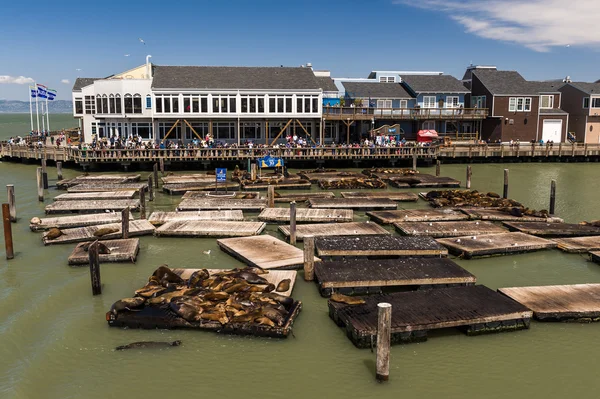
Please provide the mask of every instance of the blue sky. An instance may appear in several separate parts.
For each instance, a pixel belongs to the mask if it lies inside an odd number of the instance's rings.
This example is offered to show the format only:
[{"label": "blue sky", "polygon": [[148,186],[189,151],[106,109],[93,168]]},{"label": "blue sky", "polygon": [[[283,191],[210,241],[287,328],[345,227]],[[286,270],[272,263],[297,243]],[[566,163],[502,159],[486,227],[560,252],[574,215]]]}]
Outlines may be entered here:
[{"label": "blue sky", "polygon": [[196,65],[297,66],[311,61],[315,69],[328,69],[337,77],[366,77],[371,70],[436,70],[461,78],[466,66],[470,64],[497,65],[499,69],[517,70],[527,79],[556,79],[570,75],[574,80],[591,81],[600,79],[600,30],[594,28],[600,16],[600,2],[593,0],[461,0],[408,0],[254,1],[136,1],[31,1],[4,3],[0,17],[0,99],[27,100],[27,82],[35,80],[59,91],[58,99],[70,99],[70,91],[75,77],[102,77],[143,64],[147,53],[152,55],[152,62],[163,65]]}]

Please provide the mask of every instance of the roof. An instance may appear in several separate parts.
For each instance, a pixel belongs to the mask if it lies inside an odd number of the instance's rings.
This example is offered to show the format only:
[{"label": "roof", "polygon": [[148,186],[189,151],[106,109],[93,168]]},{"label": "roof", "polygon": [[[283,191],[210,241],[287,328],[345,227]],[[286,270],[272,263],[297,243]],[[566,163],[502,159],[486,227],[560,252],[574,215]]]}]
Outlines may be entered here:
[{"label": "roof", "polygon": [[72,90],[74,92],[79,92],[81,91],[83,87],[93,84],[95,80],[100,80],[103,78],[77,78],[74,83]]},{"label": "roof", "polygon": [[413,98],[404,88],[400,83],[389,83],[367,82],[342,82],[347,94],[351,97],[358,97],[365,98],[369,97],[378,98],[391,98],[395,99],[404,98],[408,99]]},{"label": "roof", "polygon": [[542,93],[560,93],[558,89],[564,84],[562,82],[552,81],[527,81],[516,71],[475,70],[474,70],[473,73],[490,92],[494,95],[538,95]]},{"label": "roof", "polygon": [[540,93],[560,93],[559,88],[565,84],[561,81],[529,81],[528,84],[535,89]]},{"label": "roof", "polygon": [[475,70],[480,70],[484,69],[491,70],[497,70],[497,68],[498,67],[489,65],[490,66],[480,65],[474,65],[467,67],[462,79],[463,81],[470,80],[471,80],[472,76],[472,72]]},{"label": "roof", "polygon": [[329,77],[316,77],[317,80],[319,84],[323,91],[338,91],[338,89],[333,80]]},{"label": "roof", "polygon": [[552,108],[554,109],[549,109],[541,108],[539,112],[540,115],[548,114],[557,115],[567,115],[568,113],[560,109]]},{"label": "roof", "polygon": [[416,93],[470,93],[464,86],[461,81],[450,75],[407,75],[402,77],[403,81]]},{"label": "roof", "polygon": [[567,84],[569,84],[585,93],[590,94],[600,94],[600,83],[578,82],[571,82]]},{"label": "roof", "polygon": [[319,90],[321,85],[315,76],[311,68],[293,67],[235,67],[213,66],[154,66],[152,87],[156,89],[249,89],[272,90]]}]

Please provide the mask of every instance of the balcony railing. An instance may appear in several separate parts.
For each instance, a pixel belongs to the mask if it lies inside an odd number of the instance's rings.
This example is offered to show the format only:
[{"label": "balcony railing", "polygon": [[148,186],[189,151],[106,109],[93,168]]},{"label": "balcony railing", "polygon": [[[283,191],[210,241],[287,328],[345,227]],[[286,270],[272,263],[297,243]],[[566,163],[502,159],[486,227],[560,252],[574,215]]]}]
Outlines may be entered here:
[{"label": "balcony railing", "polygon": [[325,106],[323,109],[323,118],[331,120],[342,120],[349,119],[353,120],[368,119],[429,120],[441,119],[448,120],[476,120],[485,119],[488,113],[487,109],[469,108],[384,108],[362,107],[329,107]]}]

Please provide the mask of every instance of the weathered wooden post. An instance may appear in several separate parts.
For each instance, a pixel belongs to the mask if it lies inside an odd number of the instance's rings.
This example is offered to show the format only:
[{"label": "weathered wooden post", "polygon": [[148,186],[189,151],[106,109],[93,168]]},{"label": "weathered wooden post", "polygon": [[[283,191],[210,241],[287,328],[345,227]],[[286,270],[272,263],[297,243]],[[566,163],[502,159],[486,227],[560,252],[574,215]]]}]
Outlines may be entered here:
[{"label": "weathered wooden post", "polygon": [[48,179],[46,163],[46,159],[42,159],[41,161],[42,173],[43,183],[43,187],[44,189],[48,189]]},{"label": "weathered wooden post", "polygon": [[378,303],[378,316],[377,339],[376,346],[377,344],[376,363],[376,379],[379,381],[387,381],[389,377],[390,346],[391,342],[391,325],[392,305],[388,303]]},{"label": "weathered wooden post", "polygon": [[435,172],[438,177],[440,176],[440,172],[441,164],[440,160],[437,160],[436,163],[436,172]]},{"label": "weathered wooden post", "polygon": [[417,170],[417,156],[416,147],[413,147],[413,161],[412,170],[415,171]]},{"label": "weathered wooden post", "polygon": [[164,176],[165,169],[164,164],[164,159],[162,158],[160,158],[159,161],[161,174]]},{"label": "weathered wooden post", "polygon": [[308,236],[304,236],[303,242],[304,246],[303,252],[304,256],[304,262],[303,266],[304,270],[304,277],[305,281],[314,281],[314,260],[315,244],[315,240],[314,236],[310,235]]},{"label": "weathered wooden post", "polygon": [[267,198],[268,200],[268,208],[273,208],[275,207],[274,203],[275,204],[274,200],[275,198],[275,188],[273,185],[269,185],[268,188]]},{"label": "weathered wooden post", "polygon": [[158,189],[159,185],[158,187],[158,164],[156,163],[154,163],[153,167],[154,185],[155,185],[154,187]]},{"label": "weathered wooden post", "polygon": [[37,168],[37,172],[36,179],[37,177],[37,182],[38,200],[41,202],[45,201],[44,200],[44,189],[43,184],[42,169],[43,168],[39,167]]},{"label": "weathered wooden post", "polygon": [[57,177],[59,181],[64,179],[63,178],[62,163],[61,161],[57,161],[56,163],[57,171]]},{"label": "weathered wooden post", "polygon": [[247,160],[247,172],[251,172],[251,160],[249,157]]},{"label": "weathered wooden post", "polygon": [[290,244],[295,246],[296,242],[296,203],[297,202],[294,201],[290,202]]},{"label": "weathered wooden post", "polygon": [[100,273],[99,256],[98,243],[98,239],[90,245],[88,249],[90,270],[92,289],[93,295],[99,295],[102,293]]},{"label": "weathered wooden post", "polygon": [[146,211],[145,190],[142,188],[141,188],[139,193],[140,197],[140,219],[146,219]]},{"label": "weathered wooden post", "polygon": [[149,201],[153,201],[154,199],[154,192],[153,181],[152,176],[148,176],[148,187],[149,197]]},{"label": "weathered wooden post", "polygon": [[555,210],[556,190],[556,182],[555,180],[551,180],[550,200],[549,211],[550,216],[555,214]]},{"label": "weathered wooden post", "polygon": [[11,185],[7,185],[8,205],[9,203],[10,218],[11,222],[17,222],[16,211],[15,196],[14,185],[10,184]]},{"label": "weathered wooden post", "polygon": [[508,198],[508,193],[509,175],[509,171],[508,169],[504,169],[504,183],[503,194],[503,198],[506,199]]},{"label": "weathered wooden post", "polygon": [[131,208],[127,207],[121,211],[122,226],[121,228],[122,234],[122,238],[125,239],[129,238],[129,221],[130,209]]},{"label": "weathered wooden post", "polygon": [[252,163],[251,166],[250,170],[251,176],[251,181],[255,181],[257,176],[257,167],[256,163]]},{"label": "weathered wooden post", "polygon": [[4,229],[4,233],[6,256],[7,259],[13,259],[14,257],[13,245],[12,232],[11,219],[10,215],[9,204],[5,203],[6,204],[2,204],[2,213]]},{"label": "weathered wooden post", "polygon": [[472,173],[472,169],[470,165],[467,165],[466,178],[466,188],[469,189],[471,188],[471,181]]}]

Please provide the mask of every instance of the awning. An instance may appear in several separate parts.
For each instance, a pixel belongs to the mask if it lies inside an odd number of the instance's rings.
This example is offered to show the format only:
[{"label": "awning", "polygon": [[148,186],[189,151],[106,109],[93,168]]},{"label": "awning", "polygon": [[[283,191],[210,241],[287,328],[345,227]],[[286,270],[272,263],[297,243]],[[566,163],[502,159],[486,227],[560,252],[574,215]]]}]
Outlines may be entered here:
[{"label": "awning", "polygon": [[438,138],[438,135],[436,131],[434,130],[419,130],[418,133],[418,137],[429,138]]}]

